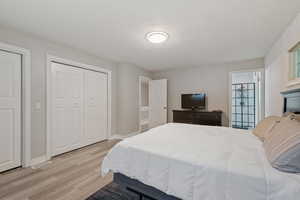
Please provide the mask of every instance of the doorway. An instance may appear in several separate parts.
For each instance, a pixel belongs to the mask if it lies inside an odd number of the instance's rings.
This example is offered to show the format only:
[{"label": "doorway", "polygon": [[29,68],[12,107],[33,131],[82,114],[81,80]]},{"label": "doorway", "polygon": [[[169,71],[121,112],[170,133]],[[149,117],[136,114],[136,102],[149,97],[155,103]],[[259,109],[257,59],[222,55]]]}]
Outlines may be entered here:
[{"label": "doorway", "polygon": [[139,132],[143,132],[151,128],[167,123],[167,79],[156,80],[152,80],[148,77],[140,76],[139,79]]},{"label": "doorway", "polygon": [[262,68],[257,70],[230,72],[230,85],[229,89],[230,107],[230,115],[229,117],[230,121],[230,125],[232,128],[245,129],[247,130],[255,128],[257,124],[262,118],[264,115],[264,85],[263,72]]},{"label": "doorway", "polygon": [[149,86],[151,79],[147,77],[141,76],[139,78],[139,132],[143,132],[149,129],[150,118],[149,111]]}]

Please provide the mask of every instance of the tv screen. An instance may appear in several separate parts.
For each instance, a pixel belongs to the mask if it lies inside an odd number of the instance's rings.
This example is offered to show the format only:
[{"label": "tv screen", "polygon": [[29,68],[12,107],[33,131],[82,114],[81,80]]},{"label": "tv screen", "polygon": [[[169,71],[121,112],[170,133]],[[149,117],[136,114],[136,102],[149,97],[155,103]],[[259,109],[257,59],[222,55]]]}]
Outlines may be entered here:
[{"label": "tv screen", "polygon": [[182,108],[187,109],[205,109],[205,96],[207,96],[203,93],[200,93],[196,94],[182,94],[181,96],[181,100]]}]

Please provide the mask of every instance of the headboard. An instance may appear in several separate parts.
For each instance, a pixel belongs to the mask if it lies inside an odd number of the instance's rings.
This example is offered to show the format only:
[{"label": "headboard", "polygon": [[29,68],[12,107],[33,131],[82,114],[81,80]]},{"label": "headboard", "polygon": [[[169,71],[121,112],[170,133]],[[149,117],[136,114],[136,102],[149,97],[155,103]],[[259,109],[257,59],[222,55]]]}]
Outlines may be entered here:
[{"label": "headboard", "polygon": [[283,112],[292,112],[298,114],[300,114],[300,88],[298,89],[292,90],[280,93],[284,96],[284,105]]}]

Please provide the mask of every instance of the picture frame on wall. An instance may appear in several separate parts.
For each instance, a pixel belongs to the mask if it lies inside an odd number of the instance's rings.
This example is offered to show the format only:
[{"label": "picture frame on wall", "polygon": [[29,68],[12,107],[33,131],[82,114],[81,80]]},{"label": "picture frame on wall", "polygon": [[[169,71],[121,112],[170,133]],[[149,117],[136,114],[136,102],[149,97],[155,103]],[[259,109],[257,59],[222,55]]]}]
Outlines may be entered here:
[{"label": "picture frame on wall", "polygon": [[289,51],[289,70],[288,85],[286,86],[292,86],[300,84],[300,40],[297,44],[292,47]]}]

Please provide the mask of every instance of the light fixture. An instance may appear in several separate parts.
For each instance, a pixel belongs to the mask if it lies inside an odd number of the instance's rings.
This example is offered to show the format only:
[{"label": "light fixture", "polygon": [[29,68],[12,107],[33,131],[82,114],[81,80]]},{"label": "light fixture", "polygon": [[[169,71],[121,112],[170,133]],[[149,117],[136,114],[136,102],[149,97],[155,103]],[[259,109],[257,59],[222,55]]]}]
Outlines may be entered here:
[{"label": "light fixture", "polygon": [[169,35],[165,32],[160,32],[156,31],[154,32],[150,32],[146,34],[146,38],[149,42],[154,43],[162,43],[166,41],[169,37]]}]

